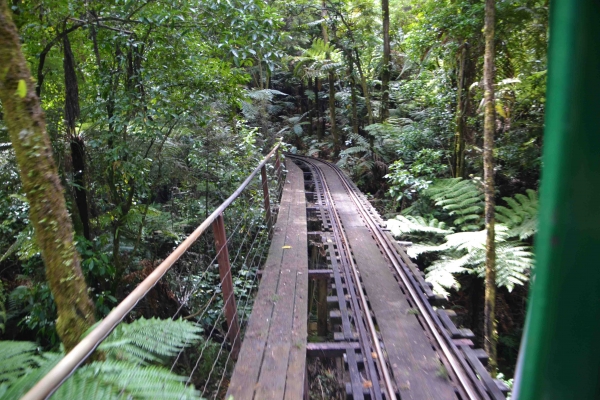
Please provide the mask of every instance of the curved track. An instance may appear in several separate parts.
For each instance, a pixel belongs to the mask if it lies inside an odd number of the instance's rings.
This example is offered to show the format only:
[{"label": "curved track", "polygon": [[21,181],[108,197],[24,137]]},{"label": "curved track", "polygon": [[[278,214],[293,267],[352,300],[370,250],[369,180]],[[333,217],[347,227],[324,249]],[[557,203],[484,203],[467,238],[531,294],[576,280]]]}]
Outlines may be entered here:
[{"label": "curved track", "polygon": [[[362,309],[357,330],[363,351],[367,352],[371,349],[375,362],[370,363],[375,370],[368,373],[372,376],[379,376],[381,391],[386,398],[397,398],[385,396],[386,393],[400,393],[401,398],[419,398],[415,391],[405,390],[403,373],[398,371],[397,365],[390,363],[389,351],[396,343],[386,343],[386,338],[379,330],[377,319],[389,318],[388,314],[380,316],[371,310],[370,303],[379,293],[368,292],[362,282],[361,271],[362,264],[358,266],[352,253],[353,250],[333,195],[329,187],[331,183],[339,187],[340,183],[375,241],[398,283],[398,290],[412,306],[422,329],[422,334],[427,337],[443,366],[454,390],[454,398],[465,399],[504,399],[503,395],[495,381],[491,379],[481,364],[481,352],[474,351],[469,340],[459,335],[466,330],[458,330],[442,312],[431,304],[439,300],[434,296],[429,286],[424,280],[422,274],[405,254],[404,250],[381,225],[381,221],[375,211],[363,195],[338,167],[330,163],[308,157],[287,154],[293,161],[300,165],[304,164],[310,168],[315,180],[322,189],[325,202],[342,263],[347,270],[348,277],[347,284],[354,286],[347,291],[351,294],[355,313]],[[447,393],[434,398],[450,398]],[[381,398],[381,394],[375,394],[375,398]]]}]

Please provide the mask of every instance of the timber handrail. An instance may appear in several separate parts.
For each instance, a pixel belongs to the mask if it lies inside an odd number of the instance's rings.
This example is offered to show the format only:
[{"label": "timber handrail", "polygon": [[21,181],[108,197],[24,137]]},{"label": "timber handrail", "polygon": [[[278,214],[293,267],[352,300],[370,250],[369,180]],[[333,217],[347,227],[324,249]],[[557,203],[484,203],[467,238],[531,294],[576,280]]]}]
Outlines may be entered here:
[{"label": "timber handrail", "polygon": [[276,155],[276,163],[275,167],[278,177],[280,172],[279,150],[281,143],[280,141],[263,159],[260,163],[232,195],[228,198],[205,220],[198,227],[189,237],[185,240],[146,278],[120,303],[46,375],[20,399],[25,400],[37,400],[49,398],[75,371],[94,351],[136,305],[157,283],[174,264],[205,231],[220,217],[227,207],[233,203],[250,183],[255,176],[263,169],[270,158]]}]

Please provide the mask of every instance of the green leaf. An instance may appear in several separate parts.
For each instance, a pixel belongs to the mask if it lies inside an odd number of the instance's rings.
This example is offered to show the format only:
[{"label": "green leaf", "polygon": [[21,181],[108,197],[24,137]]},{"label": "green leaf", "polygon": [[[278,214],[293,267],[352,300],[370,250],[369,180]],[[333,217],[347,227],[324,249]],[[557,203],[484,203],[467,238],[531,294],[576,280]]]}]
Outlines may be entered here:
[{"label": "green leaf", "polygon": [[21,79],[20,79],[18,83],[17,89],[16,93],[20,96],[19,97],[23,98],[26,96],[27,92],[27,86],[25,80]]}]

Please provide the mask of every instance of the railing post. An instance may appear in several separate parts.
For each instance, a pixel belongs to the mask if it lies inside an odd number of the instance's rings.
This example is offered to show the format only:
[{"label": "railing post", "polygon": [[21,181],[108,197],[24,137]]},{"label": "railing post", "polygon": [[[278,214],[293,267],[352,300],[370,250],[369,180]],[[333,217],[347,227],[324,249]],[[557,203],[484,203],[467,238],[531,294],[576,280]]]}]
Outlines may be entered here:
[{"label": "railing post", "polygon": [[269,191],[268,184],[266,166],[261,167],[261,174],[263,193],[264,201],[264,205],[266,214],[265,216],[269,232],[271,231],[272,225],[272,221]]},{"label": "railing post", "polygon": [[228,327],[228,337],[232,347],[231,356],[236,360],[240,350],[240,330],[238,320],[237,309],[234,294],[230,262],[227,244],[227,240],[223,216],[221,213],[215,220],[212,225],[218,257],[219,272],[221,281],[221,286],[224,302],[224,306]]}]

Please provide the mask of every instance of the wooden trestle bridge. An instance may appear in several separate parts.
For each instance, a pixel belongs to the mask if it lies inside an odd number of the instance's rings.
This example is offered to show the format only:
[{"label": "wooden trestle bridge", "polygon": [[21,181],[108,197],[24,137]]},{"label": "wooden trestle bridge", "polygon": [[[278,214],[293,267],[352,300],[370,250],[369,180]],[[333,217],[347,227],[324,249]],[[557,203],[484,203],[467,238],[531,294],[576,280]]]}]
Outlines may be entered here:
[{"label": "wooden trestle bridge", "polygon": [[[25,397],[33,399],[46,398],[72,373],[205,230],[212,225],[217,248],[228,340],[233,358],[237,359],[225,399],[308,399],[307,362],[312,357],[337,358],[342,367],[347,399],[504,399],[508,389],[499,381],[492,379],[486,370],[487,356],[483,350],[474,348],[472,331],[455,327],[452,311],[444,309],[443,300],[433,293],[423,274],[406,254],[404,248],[394,240],[375,210],[350,180],[334,165],[317,159],[287,154],[284,178],[277,145],[236,192],[207,219],[198,229],[113,311]],[[248,323],[239,323],[231,275],[222,213],[261,171],[265,213],[272,232],[272,239],[266,261],[257,273],[260,283]],[[317,294],[317,329],[319,337],[327,337],[329,341],[316,343],[308,341],[309,297],[309,281]],[[276,162],[271,170],[283,188],[278,209],[272,206],[268,188],[267,163],[274,158]]]}]

